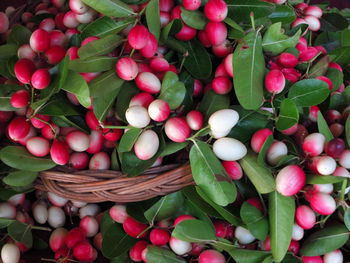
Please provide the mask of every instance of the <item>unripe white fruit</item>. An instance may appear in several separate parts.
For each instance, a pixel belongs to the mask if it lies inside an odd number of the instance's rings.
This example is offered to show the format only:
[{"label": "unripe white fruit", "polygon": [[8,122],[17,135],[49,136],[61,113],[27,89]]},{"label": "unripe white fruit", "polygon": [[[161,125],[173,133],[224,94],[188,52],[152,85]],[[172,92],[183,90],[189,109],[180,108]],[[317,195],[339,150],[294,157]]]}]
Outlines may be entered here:
[{"label": "unripe white fruit", "polygon": [[171,237],[169,241],[169,245],[171,249],[172,249],[175,254],[179,255],[183,255],[191,251],[192,249],[191,243],[189,242],[184,241],[177,239],[173,237]]},{"label": "unripe white fruit", "polygon": [[344,150],[340,156],[339,159],[339,164],[343,167],[347,169],[350,169],[350,150]]},{"label": "unripe white fruit", "polygon": [[99,153],[95,153],[91,158],[89,162],[89,169],[100,170],[105,170],[109,169],[110,165],[110,159],[109,155],[105,152],[97,152]]},{"label": "unripe white fruit", "polygon": [[122,224],[128,216],[127,212],[126,211],[126,206],[124,205],[117,205],[117,204],[110,208],[110,209],[109,213],[112,219],[116,222]]},{"label": "unripe white fruit", "polygon": [[343,263],[343,255],[341,251],[339,250],[335,250],[333,251],[328,253],[324,255],[323,259],[323,263]]},{"label": "unripe white fruit", "polygon": [[4,245],[1,250],[1,259],[3,263],[18,263],[20,259],[20,252],[19,248],[16,245],[11,243],[8,243]]},{"label": "unripe white fruit", "polygon": [[7,200],[7,202],[8,202],[14,206],[19,206],[17,205],[23,204],[23,203],[25,199],[25,194],[21,193],[22,194],[18,194],[14,195]]},{"label": "unripe white fruit", "polygon": [[140,135],[136,141],[134,145],[134,150],[137,157],[142,160],[146,160],[150,159],[157,153],[159,146],[159,139],[157,133],[152,130],[144,130]]},{"label": "unripe white fruit", "polygon": [[152,120],[160,122],[166,120],[168,117],[170,113],[170,109],[169,105],[166,101],[159,99],[155,99],[157,100],[152,101],[149,106],[148,109],[148,113],[150,117]]},{"label": "unripe white fruit", "polygon": [[224,134],[224,130],[226,133],[228,130],[228,133],[222,136],[226,136],[230,131],[237,123],[239,119],[239,115],[238,114],[235,110],[229,109],[223,109],[218,111],[217,111],[211,115],[208,121],[208,125],[209,124],[211,129],[215,135]]},{"label": "unripe white fruit", "polygon": [[238,226],[235,230],[235,237],[239,242],[239,243],[244,245],[253,242],[255,239],[255,237],[251,234],[249,230],[240,226]]},{"label": "unripe white fruit", "polygon": [[76,18],[79,23],[86,24],[92,22],[94,18],[95,14],[95,10],[91,9],[88,10],[88,11],[82,14],[78,14],[77,13]]},{"label": "unripe white fruit", "polygon": [[313,185],[313,187],[314,191],[319,192],[325,193],[327,194],[331,194],[333,191],[333,184],[317,184]]},{"label": "unripe white fruit", "polygon": [[54,205],[58,207],[63,207],[68,201],[67,199],[59,196],[51,192],[49,192],[48,191],[47,196],[50,202]]},{"label": "unripe white fruit", "polygon": [[222,138],[226,136],[230,133],[231,129],[227,130],[219,131],[213,130],[211,129],[210,135],[215,138],[220,139],[218,138]]},{"label": "unripe white fruit", "polygon": [[133,106],[128,108],[125,114],[126,119],[131,126],[138,128],[143,128],[147,126],[150,122],[150,117],[149,117],[147,109],[141,106]]},{"label": "unripe white fruit", "polygon": [[318,172],[322,175],[331,175],[335,170],[337,165],[335,160],[332,157],[328,156],[322,156],[317,162],[317,163],[316,167]]},{"label": "unripe white fruit", "polygon": [[87,205],[87,203],[85,202],[79,201],[71,200],[72,203],[75,207],[80,208],[81,208]]},{"label": "unripe white fruit", "polygon": [[80,152],[86,151],[89,147],[90,143],[90,140],[89,135],[81,131],[71,131],[66,137],[66,141],[68,145],[73,151]]},{"label": "unripe white fruit", "polygon": [[42,204],[36,204],[33,208],[33,216],[36,222],[40,224],[45,224],[47,222],[48,216],[48,211],[46,207]]},{"label": "unripe white fruit", "polygon": [[87,237],[91,237],[95,236],[98,232],[99,228],[99,225],[97,221],[94,217],[90,216],[85,216],[85,217],[81,219],[80,223],[80,227],[85,230],[86,234]]},{"label": "unripe white fruit", "polygon": [[310,30],[313,31],[318,31],[320,28],[321,24],[318,18],[317,17],[310,15],[308,15],[304,17],[304,19],[308,25]]},{"label": "unripe white fruit", "polygon": [[343,167],[337,167],[333,174],[333,176],[339,176],[349,178],[350,176],[350,174],[348,170]]},{"label": "unripe white fruit", "polygon": [[70,0],[69,2],[69,6],[71,10],[77,14],[82,14],[88,11],[88,6],[83,3],[82,1],[78,0]]},{"label": "unripe white fruit", "polygon": [[15,219],[16,217],[16,208],[11,204],[7,202],[4,202],[0,203],[0,218]]},{"label": "unripe white fruit", "polygon": [[304,229],[300,227],[297,223],[294,223],[293,226],[292,239],[296,241],[298,241],[302,239],[304,235]]},{"label": "unripe white fruit", "polygon": [[267,152],[266,156],[267,160],[268,163],[273,166],[277,165],[280,160],[288,154],[288,149],[285,143],[284,143],[280,141],[274,141],[271,146]]},{"label": "unripe white fruit", "polygon": [[247,151],[247,149],[245,145],[239,141],[233,138],[229,138],[225,137],[219,139],[214,142],[213,147],[213,151],[218,158],[225,161],[234,161],[238,160],[242,158],[246,155]]},{"label": "unripe white fruit", "polygon": [[91,216],[96,216],[100,211],[100,207],[96,204],[89,204],[79,210],[79,216],[81,219],[86,216],[88,215]]},{"label": "unripe white fruit", "polygon": [[66,218],[64,211],[60,208],[55,206],[53,206],[48,209],[48,224],[54,228],[58,228],[64,226]]}]

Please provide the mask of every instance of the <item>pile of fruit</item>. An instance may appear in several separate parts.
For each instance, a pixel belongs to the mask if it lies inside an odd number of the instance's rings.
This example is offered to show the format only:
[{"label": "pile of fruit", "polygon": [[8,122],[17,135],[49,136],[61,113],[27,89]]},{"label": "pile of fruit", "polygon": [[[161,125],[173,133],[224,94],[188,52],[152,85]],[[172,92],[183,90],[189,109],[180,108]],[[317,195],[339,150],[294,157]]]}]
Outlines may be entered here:
[{"label": "pile of fruit", "polygon": [[[340,263],[350,259],[350,210],[349,206],[350,132],[350,48],[349,12],[328,8],[326,4],[309,5],[299,0],[182,0],[44,0],[40,2],[30,2],[19,8],[8,7],[5,13],[0,12],[0,139],[0,170],[2,178],[0,198],[1,259],[3,263],[32,262],[25,254],[29,250],[52,249],[52,257],[41,260],[57,262],[92,262],[103,258],[116,262],[178,263],[183,262],[216,263],[234,262],[241,263]],[[67,167],[77,170],[116,170],[130,177],[138,176],[151,167],[190,162],[195,186],[187,186],[175,193],[135,203],[97,204],[63,198],[54,193],[35,190],[35,183],[42,171]]]}]

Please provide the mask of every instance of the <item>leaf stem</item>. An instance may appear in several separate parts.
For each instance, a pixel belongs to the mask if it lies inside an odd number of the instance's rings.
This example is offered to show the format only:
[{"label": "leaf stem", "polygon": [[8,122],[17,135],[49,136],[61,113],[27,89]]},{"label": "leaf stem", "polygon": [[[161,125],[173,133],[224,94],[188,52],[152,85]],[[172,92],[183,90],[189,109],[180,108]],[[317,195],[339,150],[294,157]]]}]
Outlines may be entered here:
[{"label": "leaf stem", "polygon": [[342,185],[340,197],[340,201],[344,201],[346,187],[347,185],[347,179],[344,179]]},{"label": "leaf stem", "polygon": [[256,31],[255,25],[254,14],[252,11],[250,14],[250,18],[253,30]]},{"label": "leaf stem", "polygon": [[36,226],[32,226],[30,227],[34,230],[38,230],[51,232],[53,230],[51,228],[47,227]]},{"label": "leaf stem", "polygon": [[50,123],[45,121],[38,117],[34,116],[30,117],[38,120],[44,123],[50,127],[54,135],[54,139],[56,138],[57,134],[56,135],[56,130],[54,128]]},{"label": "leaf stem", "polygon": [[134,55],[135,49],[133,48],[129,56],[130,58]]}]

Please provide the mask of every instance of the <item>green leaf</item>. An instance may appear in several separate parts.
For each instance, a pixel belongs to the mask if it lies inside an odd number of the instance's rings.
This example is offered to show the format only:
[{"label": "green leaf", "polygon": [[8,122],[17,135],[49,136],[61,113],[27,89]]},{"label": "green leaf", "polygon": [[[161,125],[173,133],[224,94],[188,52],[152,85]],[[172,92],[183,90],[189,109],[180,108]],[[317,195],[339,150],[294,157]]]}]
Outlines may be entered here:
[{"label": "green leaf", "polygon": [[106,72],[100,75],[96,78],[89,82],[88,84],[90,91],[90,96],[93,98],[99,97],[102,94],[108,93],[120,88],[120,87],[124,82],[124,80],[120,79],[117,75],[115,69]]},{"label": "green leaf", "polygon": [[160,21],[159,0],[150,0],[147,5],[146,8],[145,13],[146,17],[147,25],[149,32],[153,34],[156,38],[158,40],[159,40],[161,27],[160,22]]},{"label": "green leaf", "polygon": [[9,173],[4,179],[3,177],[3,182],[10,186],[14,186],[17,187],[21,186],[25,186],[29,185],[34,182],[38,175],[38,173],[36,172],[26,171],[18,170],[20,171],[16,171]]},{"label": "green leaf", "polygon": [[327,253],[337,249],[343,246],[347,242],[349,235],[349,231],[344,225],[336,224],[334,225],[328,226],[323,229],[316,232],[310,235],[305,241],[302,246],[300,250],[300,254],[304,256],[312,256],[323,255]]},{"label": "green leaf", "polygon": [[324,75],[330,79],[333,85],[331,92],[338,90],[343,83],[344,77],[343,72],[340,71],[340,70],[333,68],[328,68],[327,73]]},{"label": "green leaf", "polygon": [[118,152],[121,153],[126,152],[130,152],[132,149],[134,145],[134,144],[142,131],[141,129],[137,128],[130,128],[126,133],[125,132],[121,138],[118,148]]},{"label": "green leaf", "polygon": [[228,17],[232,19],[233,19],[239,23],[242,22],[250,22],[250,15],[252,11],[254,14],[254,18],[256,19],[266,17],[270,15],[274,10],[275,9],[275,5],[270,3],[264,2],[257,0],[229,0],[227,1],[226,1],[228,9]]},{"label": "green leaf", "polygon": [[117,150],[118,149],[114,148],[111,156],[111,170],[118,171],[120,171],[120,167],[119,160],[117,154]]},{"label": "green leaf", "polygon": [[14,25],[14,26],[11,30],[11,32],[7,40],[7,43],[10,44],[12,43],[18,45],[18,46],[22,46],[24,44],[28,44],[29,42],[30,37],[32,33],[29,29],[21,25]]},{"label": "green leaf", "polygon": [[48,246],[47,242],[40,238],[34,235],[33,238],[33,248],[36,250],[44,250],[48,248]]},{"label": "green leaf", "polygon": [[328,125],[321,112],[322,111],[318,111],[317,116],[317,123],[319,132],[325,136],[326,140],[326,142],[328,142],[334,138],[334,137],[330,130]]},{"label": "green leaf", "polygon": [[310,174],[306,176],[306,184],[332,184],[336,183],[341,182],[346,178],[338,176],[334,176],[330,175],[331,176],[321,175],[310,175]]},{"label": "green leaf", "polygon": [[176,143],[178,142],[170,142],[166,143],[166,144],[162,153],[161,154],[162,157],[169,155],[170,155],[179,151],[185,148],[189,143],[189,142],[185,141],[187,142]]},{"label": "green leaf", "polygon": [[11,104],[11,97],[14,92],[24,88],[19,85],[13,84],[3,84],[1,85],[0,86],[0,111],[12,111],[16,110]]},{"label": "green leaf", "polygon": [[108,210],[106,210],[103,214],[101,219],[100,230],[101,234],[102,232],[102,237],[103,237],[111,226],[112,228],[115,223],[115,221],[111,218]]},{"label": "green leaf", "polygon": [[9,236],[13,239],[18,242],[22,242],[26,247],[31,248],[33,243],[33,238],[31,230],[31,225],[29,225],[22,223],[18,221],[14,221],[9,225],[7,229]]},{"label": "green leaf", "polygon": [[345,126],[345,135],[347,144],[350,145],[350,118],[347,118]]},{"label": "green leaf", "polygon": [[200,197],[212,207],[227,221],[232,224],[236,226],[242,225],[242,222],[239,217],[234,214],[233,213],[233,212],[229,210],[229,206],[225,208],[219,205],[218,205],[212,201],[211,200],[198,186],[195,186],[196,190]]},{"label": "green leaf", "polygon": [[80,59],[84,59],[96,56],[106,55],[112,51],[117,47],[123,42],[123,38],[122,37],[118,35],[111,34],[104,37],[94,41],[90,42],[83,46],[78,49],[78,55]]},{"label": "green leaf", "polygon": [[147,252],[146,256],[147,262],[158,263],[184,263],[187,262],[180,258],[177,258],[175,254],[169,250],[161,247],[158,247],[149,245],[148,247],[147,245]]},{"label": "green leaf", "polygon": [[78,73],[73,71],[69,71],[65,85],[61,88],[64,90],[72,93],[75,94],[78,100],[83,106],[87,108],[91,106],[91,101],[89,92],[89,88],[84,78]]},{"label": "green leaf", "polygon": [[164,42],[167,40],[169,35],[172,35],[170,36],[177,34],[182,28],[182,21],[179,19],[174,19],[162,30],[161,35],[161,41]]},{"label": "green leaf", "polygon": [[280,194],[276,191],[269,194],[269,214],[271,246],[271,251],[275,261],[280,262],[284,258],[286,254],[292,238],[293,226],[294,222],[295,204],[293,197],[287,197]]},{"label": "green leaf", "polygon": [[277,120],[276,125],[277,130],[282,131],[290,128],[297,123],[298,123],[299,119],[299,114],[298,109],[294,102],[290,99],[286,98],[281,103],[279,115]]},{"label": "green leaf", "polygon": [[52,116],[59,116],[63,115],[67,116],[78,115],[80,114],[77,108],[70,102],[69,102],[67,98],[62,96],[56,96],[54,97],[53,97],[45,104],[38,110],[38,113],[45,115]]},{"label": "green leaf", "polygon": [[349,24],[347,20],[341,15],[337,13],[324,13],[320,19],[321,25],[321,31],[338,31],[343,30],[347,28]]},{"label": "green leaf", "polygon": [[144,214],[149,223],[153,223],[160,220],[167,218],[173,215],[182,205],[184,201],[184,198],[180,190],[177,192],[173,193],[163,197],[145,212]]},{"label": "green leaf", "polygon": [[208,120],[211,115],[215,112],[219,110],[224,109],[228,107],[230,102],[229,97],[226,95],[220,95],[216,93],[212,90],[209,90],[209,91],[205,93],[198,107],[198,112],[199,110],[202,114],[205,120]]},{"label": "green leaf", "polygon": [[268,221],[266,217],[261,213],[261,211],[254,206],[247,202],[244,202],[241,207],[240,211],[240,215],[243,221],[247,226],[248,230],[250,231],[253,236],[262,241],[264,241],[266,238],[268,234]]},{"label": "green leaf", "polygon": [[14,168],[33,172],[37,172],[51,169],[57,165],[49,158],[44,158],[36,157],[30,154],[24,147],[20,146],[8,146],[1,149],[0,152],[0,158],[2,162],[9,166]]},{"label": "green leaf", "polygon": [[234,260],[238,263],[262,263],[265,258],[270,256],[270,252],[266,251],[251,250],[245,249],[235,249],[227,251]]},{"label": "green leaf", "polygon": [[119,118],[120,118],[125,122],[127,122],[125,117],[125,113],[129,106],[130,101],[134,96],[140,92],[140,91],[133,82],[124,82],[121,88],[120,93],[117,99],[116,108],[116,112]]},{"label": "green leaf", "polygon": [[178,76],[174,73],[170,71],[167,71],[162,81],[161,91],[160,94],[158,98],[163,100],[167,102],[168,103],[171,110],[173,110],[177,108],[183,101],[186,93],[186,89],[183,83],[178,80]]},{"label": "green leaf", "polygon": [[268,52],[275,56],[281,53],[288,48],[293,47],[295,47],[299,39],[301,34],[301,30],[300,30],[291,37],[287,36],[282,33],[283,32],[281,28],[282,24],[281,21],[270,26],[267,30],[263,38],[262,45],[265,52]]},{"label": "green leaf", "polygon": [[269,169],[257,163],[257,156],[254,152],[249,151],[245,157],[240,160],[240,163],[244,171],[259,193],[265,194],[274,191],[275,187],[275,181]]},{"label": "green leaf", "polygon": [[262,146],[257,159],[259,164],[263,166],[265,166],[265,160],[267,152],[272,144],[274,140],[273,136],[271,135],[269,135]]},{"label": "green leaf", "polygon": [[274,11],[268,16],[272,23],[275,23],[280,22],[284,24],[286,24],[290,23],[294,21],[296,17],[295,16],[294,10],[292,7],[285,5],[276,5],[276,7]]},{"label": "green leaf", "polygon": [[4,218],[0,218],[0,229],[6,228],[7,227],[16,220]]},{"label": "green leaf", "polygon": [[212,64],[211,59],[208,53],[201,43],[197,40],[187,41],[188,56],[185,58],[184,66],[189,73],[195,78],[200,79],[207,79],[209,78],[212,71]]},{"label": "green leaf", "polygon": [[315,79],[305,79],[299,81],[292,86],[289,90],[288,94],[288,98],[292,100],[296,105],[302,107],[306,107],[320,104],[328,97],[329,93],[329,89],[327,84],[321,80]]},{"label": "green leaf", "polygon": [[330,60],[329,56],[324,56],[313,66],[311,68],[309,72],[309,77],[316,77],[324,75],[327,71]]},{"label": "green leaf", "polygon": [[177,224],[175,228],[172,233],[172,236],[178,239],[189,242],[203,243],[207,243],[216,239],[215,232],[208,224],[202,221],[195,219],[191,219],[189,220],[185,220]]},{"label": "green leaf", "polygon": [[130,16],[135,14],[132,9],[126,4],[121,1],[117,0],[102,0],[98,1],[92,0],[82,0],[83,2],[100,13],[106,16],[117,17],[117,18]]},{"label": "green leaf", "polygon": [[15,44],[5,44],[0,46],[0,59],[7,59],[13,56],[16,56],[17,54],[18,46]]},{"label": "green leaf", "polygon": [[137,241],[137,239],[135,239],[126,234],[123,229],[122,225],[115,223],[109,225],[107,229],[104,232],[102,244],[102,253],[106,258],[111,259],[121,255],[126,251],[127,251],[133,247]]},{"label": "green leaf", "polygon": [[348,47],[344,47],[338,48],[330,52],[329,55],[332,61],[337,63],[341,65],[342,66],[348,63],[350,63],[350,46],[346,46]]},{"label": "green leaf", "polygon": [[315,45],[321,45],[329,52],[337,48],[340,48],[341,46],[341,33],[339,32],[333,32],[325,31],[327,32],[322,32],[322,33],[318,35],[315,41]]},{"label": "green leaf", "polygon": [[193,178],[196,183],[207,196],[218,205],[225,206],[234,201],[236,197],[236,190],[235,186],[230,178],[229,178],[220,162],[212,151],[210,147],[204,142],[200,141],[193,141],[194,145],[192,147],[190,151],[190,159],[191,167]]},{"label": "green leaf", "polygon": [[151,199],[139,202],[128,203],[126,207],[126,211],[128,215],[132,217],[136,220],[142,223],[147,224],[148,224],[148,221],[145,216],[145,212],[153,205],[154,205],[159,198],[155,198]]},{"label": "green leaf", "polygon": [[181,17],[185,24],[189,26],[198,30],[203,30],[208,22],[208,21],[203,13],[199,11],[190,11],[182,7],[181,8]]},{"label": "green leaf", "polygon": [[80,34],[82,39],[84,39],[91,36],[96,36],[101,38],[111,34],[116,34],[123,30],[125,28],[135,20],[133,19],[125,19],[117,21],[117,22],[111,18],[106,16],[103,16],[88,24],[87,25]]},{"label": "green leaf", "polygon": [[350,46],[350,29],[345,29],[347,30],[343,30],[341,33],[341,45],[342,47],[349,46]]},{"label": "green leaf", "polygon": [[228,37],[232,39],[239,39],[243,38],[245,34],[244,31],[241,26],[236,23],[235,21],[228,17],[226,17],[224,21],[226,24],[230,26],[228,33]]},{"label": "green leaf", "polygon": [[348,229],[349,231],[350,229],[350,208],[347,208],[344,214],[344,222],[346,226]]},{"label": "green leaf", "polygon": [[238,100],[241,106],[246,109],[256,110],[263,104],[263,84],[264,76],[265,62],[262,50],[262,41],[260,33],[254,31],[245,36],[242,42],[236,47],[233,57],[233,69],[235,76],[233,80],[234,84],[234,89]]},{"label": "green leaf", "polygon": [[87,125],[84,119],[79,115],[75,116],[55,116],[51,117],[51,121],[61,127],[74,127],[78,129],[87,133],[91,132],[90,131],[90,129]]},{"label": "green leaf", "polygon": [[84,59],[77,59],[70,61],[69,68],[71,70],[73,70],[77,72],[89,73],[106,71],[112,69],[115,65],[118,59],[114,57],[102,56],[95,56]]}]

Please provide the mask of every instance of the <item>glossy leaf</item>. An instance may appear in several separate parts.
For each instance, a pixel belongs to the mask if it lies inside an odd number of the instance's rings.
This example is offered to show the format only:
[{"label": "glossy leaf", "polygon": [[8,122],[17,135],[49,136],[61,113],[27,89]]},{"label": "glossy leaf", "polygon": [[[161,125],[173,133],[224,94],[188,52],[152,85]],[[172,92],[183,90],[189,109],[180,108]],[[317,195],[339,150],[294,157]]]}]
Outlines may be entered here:
[{"label": "glossy leaf", "polygon": [[87,133],[91,132],[90,131],[90,129],[87,125],[84,119],[79,115],[75,116],[55,116],[51,117],[51,121],[61,127],[74,127]]},{"label": "glossy leaf", "polygon": [[274,140],[273,136],[271,135],[269,135],[262,146],[258,155],[258,156],[257,160],[260,165],[264,166],[266,165],[265,160],[267,152],[272,144]]},{"label": "glossy leaf", "polygon": [[4,45],[0,45],[0,59],[7,59],[13,56],[16,56],[17,54],[18,46],[15,44],[6,44]]},{"label": "glossy leaf", "polygon": [[340,70],[333,68],[328,68],[327,73],[324,75],[330,79],[333,85],[331,92],[338,90],[343,83],[344,77],[343,72],[340,71]]},{"label": "glossy leaf", "polygon": [[135,14],[132,9],[126,4],[119,0],[101,0],[97,2],[98,1],[92,0],[82,0],[83,2],[100,13],[106,16],[117,17],[125,17],[130,16]]},{"label": "glossy leaf", "polygon": [[197,11],[190,11],[182,7],[181,8],[181,17],[185,24],[189,26],[198,30],[203,30],[208,22],[207,18],[205,17],[204,13],[201,12],[196,10]]},{"label": "glossy leaf", "polygon": [[332,61],[337,63],[341,65],[342,66],[348,63],[350,63],[350,46],[346,46],[348,47],[344,47],[338,48],[330,52],[329,55]]},{"label": "glossy leaf", "polygon": [[229,178],[220,162],[208,145],[204,142],[200,141],[193,141],[194,145],[192,147],[190,151],[190,159],[191,167],[193,178],[196,183],[207,196],[218,205],[225,206],[234,201],[236,197],[236,189],[230,178]]},{"label": "glossy leaf", "polygon": [[317,36],[317,37],[315,41],[315,45],[321,45],[329,52],[337,48],[340,48],[341,46],[341,33],[339,32],[332,32],[326,31],[321,33]]},{"label": "glossy leaf", "polygon": [[8,226],[7,230],[10,237],[15,241],[23,243],[26,247],[31,248],[33,243],[33,238],[31,230],[31,225],[28,225],[18,221],[14,221]]},{"label": "glossy leaf", "polygon": [[165,27],[162,31],[161,34],[161,39],[164,43],[167,40],[169,35],[171,36],[177,34],[182,28],[182,23],[180,19],[174,19],[167,25]]},{"label": "glossy leaf", "polygon": [[72,93],[75,94],[78,100],[83,106],[87,108],[90,107],[91,103],[89,88],[84,78],[78,73],[73,71],[69,71],[68,74],[67,79],[64,86],[61,88],[64,90]]},{"label": "glossy leaf", "polygon": [[241,26],[237,24],[234,20],[228,17],[226,17],[224,21],[229,27],[228,34],[228,38],[233,39],[239,39],[243,38],[245,34],[244,31]]},{"label": "glossy leaf", "polygon": [[184,263],[187,262],[180,258],[177,258],[175,254],[169,250],[165,248],[153,246],[149,245],[148,247],[147,245],[147,252],[146,256],[147,262],[158,263]]},{"label": "glossy leaf", "polygon": [[332,184],[336,183],[341,182],[346,178],[338,176],[326,175],[307,175],[306,178],[306,184]]},{"label": "glossy leaf", "polygon": [[14,168],[33,172],[37,172],[51,169],[57,165],[49,158],[44,158],[36,157],[30,154],[24,147],[20,146],[8,146],[0,149],[0,158],[2,162],[9,166]]},{"label": "glossy leaf", "polygon": [[6,228],[7,227],[16,220],[13,219],[1,218],[0,219],[0,229]]},{"label": "glossy leaf", "polygon": [[238,263],[262,263],[265,258],[270,256],[271,254],[270,252],[266,251],[251,250],[245,249],[235,249],[227,251],[234,260]]},{"label": "glossy leaf", "polygon": [[288,48],[295,47],[299,39],[301,34],[301,30],[300,30],[291,37],[287,36],[282,33],[283,32],[281,28],[282,24],[281,21],[270,26],[267,30],[263,38],[262,44],[263,48],[264,51],[270,53],[275,56],[281,53]]},{"label": "glossy leaf", "polygon": [[123,39],[120,35],[111,34],[97,40],[90,42],[83,46],[78,49],[78,55],[80,59],[85,59],[90,57],[97,56],[105,55],[109,53],[119,46],[123,41]]},{"label": "glossy leaf", "polygon": [[336,224],[335,225],[331,225],[324,228],[310,235],[305,241],[302,246],[300,250],[300,254],[304,256],[312,256],[323,255],[327,253],[337,249],[343,246],[347,241],[349,237],[349,231],[344,225]]},{"label": "glossy leaf", "polygon": [[292,7],[285,5],[276,5],[276,7],[274,11],[268,16],[272,23],[275,23],[280,22],[284,24],[287,24],[293,22],[295,19],[295,15],[294,10]]},{"label": "glossy leaf", "polygon": [[262,50],[262,41],[260,33],[255,31],[248,34],[235,50],[233,57],[233,69],[235,76],[233,81],[235,93],[240,104],[244,109],[256,110],[263,104],[263,86],[265,62]]},{"label": "glossy leaf", "polygon": [[64,115],[66,116],[79,115],[79,109],[70,103],[70,102],[66,97],[60,96],[54,96],[45,104],[38,110],[38,113],[41,114],[51,116],[60,116]]},{"label": "glossy leaf", "polygon": [[292,238],[295,208],[295,202],[293,197],[287,197],[280,194],[276,191],[269,194],[269,215],[271,246],[271,251],[274,258],[277,262],[282,261],[286,254]]},{"label": "glossy leaf", "polygon": [[29,42],[30,37],[32,33],[29,29],[21,25],[14,25],[14,26],[11,30],[10,34],[7,40],[8,45],[9,44],[12,43],[17,45],[20,46],[24,44],[28,44]]},{"label": "glossy leaf", "polygon": [[171,110],[173,110],[177,108],[181,104],[184,99],[186,93],[186,89],[183,83],[179,81],[178,76],[174,73],[170,71],[168,71],[165,75],[162,81],[161,91],[159,96],[158,98],[163,100],[167,102],[168,103]]},{"label": "glossy leaf", "polygon": [[309,76],[312,77],[316,77],[324,75],[327,72],[329,63],[330,63],[330,59],[329,56],[324,56],[313,66],[311,68],[309,72]]},{"label": "glossy leaf", "polygon": [[150,0],[147,5],[146,8],[145,13],[146,17],[147,25],[149,32],[153,34],[156,38],[158,40],[159,40],[161,27],[160,22],[160,21],[159,0]]},{"label": "glossy leaf", "polygon": [[137,128],[130,128],[126,133],[125,132],[121,138],[118,148],[118,152],[122,153],[125,152],[130,152],[132,149],[134,145],[134,144],[142,131],[141,129]]},{"label": "glossy leaf", "polygon": [[106,72],[102,74],[88,83],[88,84],[90,91],[90,96],[93,98],[99,97],[102,94],[108,93],[120,88],[120,87],[124,82],[124,80],[120,79],[117,75],[115,69]]},{"label": "glossy leaf", "polygon": [[120,171],[120,166],[116,148],[114,148],[112,153],[111,156],[111,170],[118,171]]},{"label": "glossy leaf", "polygon": [[273,4],[256,0],[229,0],[227,1],[226,1],[228,8],[228,17],[235,20],[235,21],[239,23],[242,22],[249,22],[250,20],[250,13],[253,12],[254,14],[254,19],[261,18],[268,16],[274,11],[275,7]]},{"label": "glossy leaf", "polygon": [[330,130],[328,125],[321,112],[322,111],[318,111],[317,115],[317,119],[318,131],[325,136],[326,140],[326,142],[328,142],[334,138],[334,137],[331,131]]},{"label": "glossy leaf", "polygon": [[290,99],[286,98],[281,103],[279,115],[277,120],[276,125],[277,130],[282,131],[290,128],[297,123],[298,123],[299,119],[299,114],[298,109],[294,102]]},{"label": "glossy leaf", "polygon": [[13,84],[4,84],[0,85],[0,111],[14,111],[15,109],[11,104],[11,97],[13,93],[17,90],[23,89],[24,88],[19,85]]},{"label": "glossy leaf", "polygon": [[240,210],[240,215],[243,221],[247,226],[248,230],[250,231],[253,236],[262,241],[264,241],[266,238],[268,234],[268,221],[266,217],[261,213],[261,211],[254,206],[247,202],[244,202],[241,207]]},{"label": "glossy leaf", "polygon": [[19,187],[20,186],[25,186],[29,185],[34,182],[38,175],[38,173],[36,172],[27,171],[19,170],[20,171],[15,171],[10,173],[5,177],[3,178],[3,182],[8,185],[11,186]]},{"label": "glossy leaf", "polygon": [[344,222],[349,231],[350,231],[350,208],[347,208],[344,214]]},{"label": "glossy leaf", "polygon": [[162,153],[161,154],[162,157],[169,155],[170,155],[179,151],[185,148],[189,143],[187,142],[188,141],[179,143],[175,142],[170,142],[166,143],[166,144]]},{"label": "glossy leaf", "polygon": [[265,194],[274,191],[275,187],[275,181],[269,169],[257,163],[257,156],[254,152],[249,151],[246,156],[240,160],[240,163],[242,168],[259,193]]},{"label": "glossy leaf", "polygon": [[328,85],[324,82],[320,80],[316,79],[305,79],[299,81],[292,86],[289,90],[288,94],[288,98],[292,100],[297,106],[304,107],[310,106],[317,105],[323,102],[327,98],[329,94],[329,90]]},{"label": "glossy leaf", "polygon": [[178,223],[172,233],[172,236],[178,239],[189,242],[207,243],[216,239],[215,232],[208,224],[202,221],[195,219],[188,219],[190,220],[185,220]]},{"label": "glossy leaf", "polygon": [[331,32],[343,30],[347,28],[349,24],[345,17],[344,17],[338,13],[324,13],[320,19],[321,25],[321,29],[319,30],[326,31],[331,31]]},{"label": "glossy leaf", "polygon": [[182,205],[184,201],[184,198],[181,192],[181,191],[173,193],[167,195],[163,197],[145,212],[144,214],[149,223],[161,220],[169,217],[173,215]]},{"label": "glossy leaf", "polygon": [[106,71],[112,69],[117,61],[117,58],[113,57],[103,56],[94,56],[84,59],[76,59],[71,61],[69,65],[69,69],[78,72],[89,73]]}]

